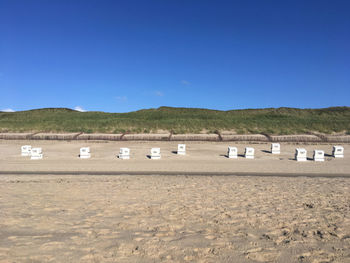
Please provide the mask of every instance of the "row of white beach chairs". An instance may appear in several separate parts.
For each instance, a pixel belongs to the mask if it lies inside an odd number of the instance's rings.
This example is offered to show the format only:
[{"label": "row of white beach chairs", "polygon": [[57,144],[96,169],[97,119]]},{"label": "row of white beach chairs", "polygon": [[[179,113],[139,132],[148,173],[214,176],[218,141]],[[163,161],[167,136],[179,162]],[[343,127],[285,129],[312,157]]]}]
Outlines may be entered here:
[{"label": "row of white beach chairs", "polygon": [[[33,148],[29,145],[25,145],[21,147],[21,156],[29,156],[33,159],[42,159],[43,155],[42,148]],[[300,161],[307,161],[307,153],[306,149],[302,148],[297,148],[295,152],[295,160]],[[344,148],[341,146],[333,146],[332,156],[336,158],[344,158]],[[90,147],[81,147],[79,157],[83,159],[87,159],[91,157]],[[119,150],[118,158],[123,159],[130,159],[130,149],[124,147]],[[313,161],[324,161],[324,157],[325,155],[323,150],[314,150],[313,155]],[[248,159],[254,159],[255,149],[251,147],[245,147],[244,157]],[[227,158],[238,158],[238,151],[237,147],[228,147]],[[161,159],[161,153],[160,148],[152,148],[151,150],[150,159]],[[271,154],[280,154],[281,150],[279,143],[271,143]],[[178,144],[177,154],[182,155],[186,155],[186,144]]]},{"label": "row of white beach chairs", "polygon": [[[21,155],[24,156],[30,156],[32,160],[38,159],[42,159],[43,155],[42,148],[32,148],[31,145],[25,145],[21,147]],[[81,149],[80,147],[80,152],[79,157],[83,159],[87,159],[91,157],[90,147],[82,147]],[[122,149],[121,147],[118,156],[118,158],[123,159],[130,159],[130,149],[128,148],[123,147]],[[153,159],[159,159],[161,158],[160,149],[161,148],[152,148],[150,158]],[[186,155],[186,145],[184,144],[178,144],[178,149],[177,154],[182,155]]]},{"label": "row of white beach chairs", "polygon": [[[295,160],[300,161],[307,161],[307,153],[306,149],[302,148],[297,148],[295,154]],[[341,146],[333,146],[332,156],[335,158],[343,158],[344,156],[344,148]],[[313,160],[315,161],[319,161],[323,162],[325,154],[323,150],[314,150],[313,155]]]}]

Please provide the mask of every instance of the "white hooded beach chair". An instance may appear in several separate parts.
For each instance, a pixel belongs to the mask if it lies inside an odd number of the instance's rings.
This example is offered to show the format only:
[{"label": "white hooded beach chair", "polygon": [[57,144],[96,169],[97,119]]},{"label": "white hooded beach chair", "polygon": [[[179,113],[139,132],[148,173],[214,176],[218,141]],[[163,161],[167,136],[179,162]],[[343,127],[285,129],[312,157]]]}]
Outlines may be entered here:
[{"label": "white hooded beach chair", "polygon": [[150,154],[151,159],[160,159],[161,157],[160,148],[152,148],[151,151],[151,156]]},{"label": "white hooded beach chair", "polygon": [[344,158],[344,147],[342,146],[333,146],[332,156],[336,158]]},{"label": "white hooded beach chair", "polygon": [[130,159],[130,149],[128,148],[120,148],[120,149],[118,157],[120,159]]},{"label": "white hooded beach chair", "polygon": [[186,155],[186,144],[178,144],[178,147],[177,154],[182,155]]},{"label": "white hooded beach chair", "polygon": [[307,161],[307,153],[306,149],[302,148],[296,148],[295,156],[295,160],[300,161]]},{"label": "white hooded beach chair", "polygon": [[21,156],[31,156],[31,151],[32,147],[29,145],[24,145],[22,146],[21,147]]},{"label": "white hooded beach chair", "polygon": [[322,150],[314,150],[313,156],[313,160],[319,162],[323,162],[324,160],[324,151]]},{"label": "white hooded beach chair", "polygon": [[43,158],[42,148],[32,148],[31,151],[31,160],[38,160]]},{"label": "white hooded beach chair", "polygon": [[254,152],[255,152],[254,148],[250,147],[246,147],[245,150],[245,154],[244,152],[245,158],[251,159],[254,159]]},{"label": "white hooded beach chair", "polygon": [[238,158],[238,151],[237,147],[228,147],[227,157],[230,158]]},{"label": "white hooded beach chair", "polygon": [[80,147],[80,152],[79,157],[83,159],[87,159],[91,157],[90,148],[91,147],[82,147],[81,149]]},{"label": "white hooded beach chair", "polygon": [[271,153],[274,154],[280,154],[280,144],[278,143],[272,143],[271,146]]}]

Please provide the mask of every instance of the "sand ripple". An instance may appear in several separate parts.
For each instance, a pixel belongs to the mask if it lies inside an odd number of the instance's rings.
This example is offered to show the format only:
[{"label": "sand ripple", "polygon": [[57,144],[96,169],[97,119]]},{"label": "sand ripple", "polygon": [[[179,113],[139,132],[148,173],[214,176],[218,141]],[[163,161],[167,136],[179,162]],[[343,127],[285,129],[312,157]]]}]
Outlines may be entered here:
[{"label": "sand ripple", "polygon": [[0,262],[214,262],[349,262],[350,254],[350,179],[342,178],[291,178],[265,177],[182,176],[33,176],[0,176]]}]

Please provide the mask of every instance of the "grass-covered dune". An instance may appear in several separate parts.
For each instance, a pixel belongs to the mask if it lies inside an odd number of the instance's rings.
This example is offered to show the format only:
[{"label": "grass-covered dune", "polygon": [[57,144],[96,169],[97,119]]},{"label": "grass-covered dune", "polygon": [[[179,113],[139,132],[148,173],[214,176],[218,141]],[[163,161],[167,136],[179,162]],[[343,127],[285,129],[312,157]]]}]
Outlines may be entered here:
[{"label": "grass-covered dune", "polygon": [[328,134],[336,132],[350,134],[350,107],[337,107],[317,109],[275,108],[237,110],[223,111],[193,108],[181,108],[161,107],[157,109],[149,109],[126,113],[80,112],[64,108],[49,108],[9,113],[0,111],[0,132],[74,132],[97,133],[146,133],[164,130],[176,133],[198,133],[203,131],[210,133],[228,131],[233,131],[239,134],[257,133],[274,134],[296,134],[314,132],[319,132]]}]

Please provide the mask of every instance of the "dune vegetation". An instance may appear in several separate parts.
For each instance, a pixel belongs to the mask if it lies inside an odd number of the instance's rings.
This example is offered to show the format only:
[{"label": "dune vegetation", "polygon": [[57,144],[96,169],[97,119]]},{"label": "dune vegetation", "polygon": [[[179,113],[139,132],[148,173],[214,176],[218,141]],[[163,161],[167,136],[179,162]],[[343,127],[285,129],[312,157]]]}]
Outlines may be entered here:
[{"label": "dune vegetation", "polygon": [[334,133],[343,133],[350,134],[350,107],[336,107],[317,109],[277,108],[234,110],[224,111],[193,108],[183,108],[162,107],[155,109],[149,109],[126,113],[86,112],[80,112],[65,108],[49,108],[15,112],[0,112],[0,132],[73,132],[96,133],[155,133],[161,131],[168,131],[175,134],[188,133],[215,133],[229,131],[239,134],[249,134],[260,133],[273,135],[286,134],[295,134],[317,132],[329,134]]}]

